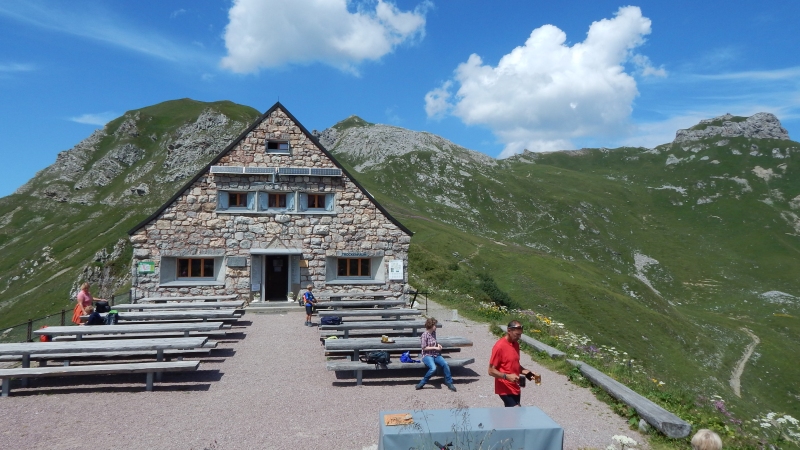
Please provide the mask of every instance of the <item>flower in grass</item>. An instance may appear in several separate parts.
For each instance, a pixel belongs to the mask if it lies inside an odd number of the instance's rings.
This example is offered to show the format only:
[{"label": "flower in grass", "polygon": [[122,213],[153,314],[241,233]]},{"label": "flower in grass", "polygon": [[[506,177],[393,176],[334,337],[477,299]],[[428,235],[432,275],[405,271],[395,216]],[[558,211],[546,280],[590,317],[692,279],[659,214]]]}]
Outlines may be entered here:
[{"label": "flower in grass", "polygon": [[619,444],[621,449],[623,450],[627,447],[634,447],[639,443],[633,439],[627,436],[623,435],[616,435],[611,438],[618,444]]}]

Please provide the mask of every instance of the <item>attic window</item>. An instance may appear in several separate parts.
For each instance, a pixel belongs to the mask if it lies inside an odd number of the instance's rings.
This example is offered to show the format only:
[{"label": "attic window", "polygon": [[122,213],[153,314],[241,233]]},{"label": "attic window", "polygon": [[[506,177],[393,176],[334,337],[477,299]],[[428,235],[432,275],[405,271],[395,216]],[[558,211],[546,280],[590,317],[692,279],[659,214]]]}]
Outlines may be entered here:
[{"label": "attic window", "polygon": [[266,142],[266,152],[269,154],[289,154],[289,145],[288,141],[278,141],[270,140]]}]

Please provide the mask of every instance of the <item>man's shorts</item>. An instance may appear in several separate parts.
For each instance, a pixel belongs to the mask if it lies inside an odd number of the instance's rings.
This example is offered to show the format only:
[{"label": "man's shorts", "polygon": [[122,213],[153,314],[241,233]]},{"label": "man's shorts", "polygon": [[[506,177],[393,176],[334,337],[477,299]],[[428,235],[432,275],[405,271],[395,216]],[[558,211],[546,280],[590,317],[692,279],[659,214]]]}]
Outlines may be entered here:
[{"label": "man's shorts", "polygon": [[511,394],[506,394],[498,396],[503,400],[505,407],[513,407],[520,406],[521,396],[520,394],[515,395]]},{"label": "man's shorts", "polygon": [[306,305],[305,307],[307,316],[308,315],[312,315],[313,310],[313,306],[309,305]]}]

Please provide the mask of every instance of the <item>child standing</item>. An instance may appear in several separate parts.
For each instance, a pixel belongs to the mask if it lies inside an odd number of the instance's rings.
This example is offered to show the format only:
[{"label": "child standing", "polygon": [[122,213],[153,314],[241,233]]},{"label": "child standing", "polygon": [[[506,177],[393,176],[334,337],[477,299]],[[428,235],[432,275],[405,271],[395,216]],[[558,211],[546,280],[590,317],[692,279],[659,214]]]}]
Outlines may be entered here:
[{"label": "child standing", "polygon": [[307,287],[307,291],[303,293],[303,297],[306,311],[306,317],[305,326],[312,326],[311,318],[313,310],[313,305],[317,303],[317,301],[312,292],[313,284],[309,284]]}]

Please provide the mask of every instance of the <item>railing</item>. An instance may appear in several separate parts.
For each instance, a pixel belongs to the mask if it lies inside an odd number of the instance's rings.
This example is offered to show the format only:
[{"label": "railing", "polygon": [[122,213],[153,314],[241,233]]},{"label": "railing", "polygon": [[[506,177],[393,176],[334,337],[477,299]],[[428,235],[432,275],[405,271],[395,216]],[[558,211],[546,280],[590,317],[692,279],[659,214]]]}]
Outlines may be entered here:
[{"label": "railing", "polygon": [[[71,323],[73,309],[62,309],[61,312],[38,318],[30,319],[26,322],[16,325],[10,327],[0,331],[0,342],[6,343],[17,342],[32,342],[34,338],[33,331],[46,326],[63,326]],[[130,293],[123,294],[112,296],[109,300],[110,305],[130,303]]]}]

